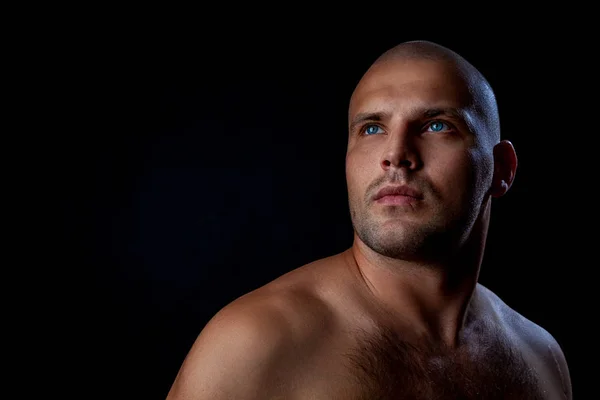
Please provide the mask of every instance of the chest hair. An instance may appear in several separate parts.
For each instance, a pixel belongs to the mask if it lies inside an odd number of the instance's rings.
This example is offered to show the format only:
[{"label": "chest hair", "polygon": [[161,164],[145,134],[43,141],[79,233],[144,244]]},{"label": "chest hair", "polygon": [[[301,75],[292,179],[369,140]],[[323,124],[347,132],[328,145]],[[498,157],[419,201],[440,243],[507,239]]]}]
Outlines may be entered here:
[{"label": "chest hair", "polygon": [[526,363],[521,355],[509,341],[498,334],[482,334],[475,344],[468,349],[454,350],[427,343],[412,344],[403,340],[391,329],[380,328],[375,334],[362,332],[358,333],[358,343],[346,356],[346,362],[353,380],[359,389],[358,400],[426,399],[430,400],[471,399],[525,399],[532,400],[543,399],[537,375]]}]

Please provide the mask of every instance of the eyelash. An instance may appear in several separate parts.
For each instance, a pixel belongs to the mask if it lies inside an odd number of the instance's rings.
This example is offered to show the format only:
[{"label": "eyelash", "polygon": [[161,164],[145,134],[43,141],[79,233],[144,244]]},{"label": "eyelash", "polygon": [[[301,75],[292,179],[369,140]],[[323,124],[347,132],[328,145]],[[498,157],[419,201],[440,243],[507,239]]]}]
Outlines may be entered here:
[{"label": "eyelash", "polygon": [[[437,123],[441,123],[447,126],[448,129],[442,130],[436,132],[442,132],[456,129],[450,123],[443,120],[432,120],[423,126],[426,128],[430,127],[432,124]],[[366,129],[373,126],[377,127],[383,130],[383,128],[377,124],[371,123],[369,123],[362,126],[360,132],[361,136],[370,136],[375,134],[367,135],[365,132]]]}]

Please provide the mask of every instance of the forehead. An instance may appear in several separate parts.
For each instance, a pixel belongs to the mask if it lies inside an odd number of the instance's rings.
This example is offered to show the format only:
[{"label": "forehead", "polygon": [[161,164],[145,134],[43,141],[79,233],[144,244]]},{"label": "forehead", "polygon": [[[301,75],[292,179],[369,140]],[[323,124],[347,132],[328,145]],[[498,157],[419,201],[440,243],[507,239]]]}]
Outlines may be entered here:
[{"label": "forehead", "polygon": [[467,109],[472,105],[473,101],[468,82],[457,66],[445,61],[404,59],[398,60],[386,61],[374,64],[362,78],[351,98],[349,113],[350,117],[360,112],[406,108],[450,107]]}]

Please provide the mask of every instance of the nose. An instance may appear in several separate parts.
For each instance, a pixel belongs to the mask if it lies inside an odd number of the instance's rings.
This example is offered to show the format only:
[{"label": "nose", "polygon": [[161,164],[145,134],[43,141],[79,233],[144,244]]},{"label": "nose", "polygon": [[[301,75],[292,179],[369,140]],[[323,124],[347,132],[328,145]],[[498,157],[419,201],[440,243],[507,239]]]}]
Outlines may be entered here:
[{"label": "nose", "polygon": [[396,130],[388,135],[381,161],[381,166],[384,170],[405,168],[409,170],[414,170],[420,167],[421,161],[416,147],[415,140],[408,127],[404,127]]}]

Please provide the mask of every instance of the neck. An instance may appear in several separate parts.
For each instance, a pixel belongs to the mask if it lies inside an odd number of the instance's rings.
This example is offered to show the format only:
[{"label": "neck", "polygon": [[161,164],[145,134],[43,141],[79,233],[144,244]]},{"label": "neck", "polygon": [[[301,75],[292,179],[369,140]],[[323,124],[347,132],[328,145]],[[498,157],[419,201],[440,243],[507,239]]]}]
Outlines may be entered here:
[{"label": "neck", "polygon": [[444,344],[453,348],[458,346],[469,315],[475,315],[478,306],[477,297],[477,284],[487,230],[489,211],[488,205],[474,226],[468,240],[456,255],[443,264],[429,264],[390,258],[377,253],[363,243],[355,234],[353,246],[347,253],[347,262],[366,291],[368,296],[385,315],[392,318],[392,323],[401,325],[406,333],[406,329],[417,337]]}]

